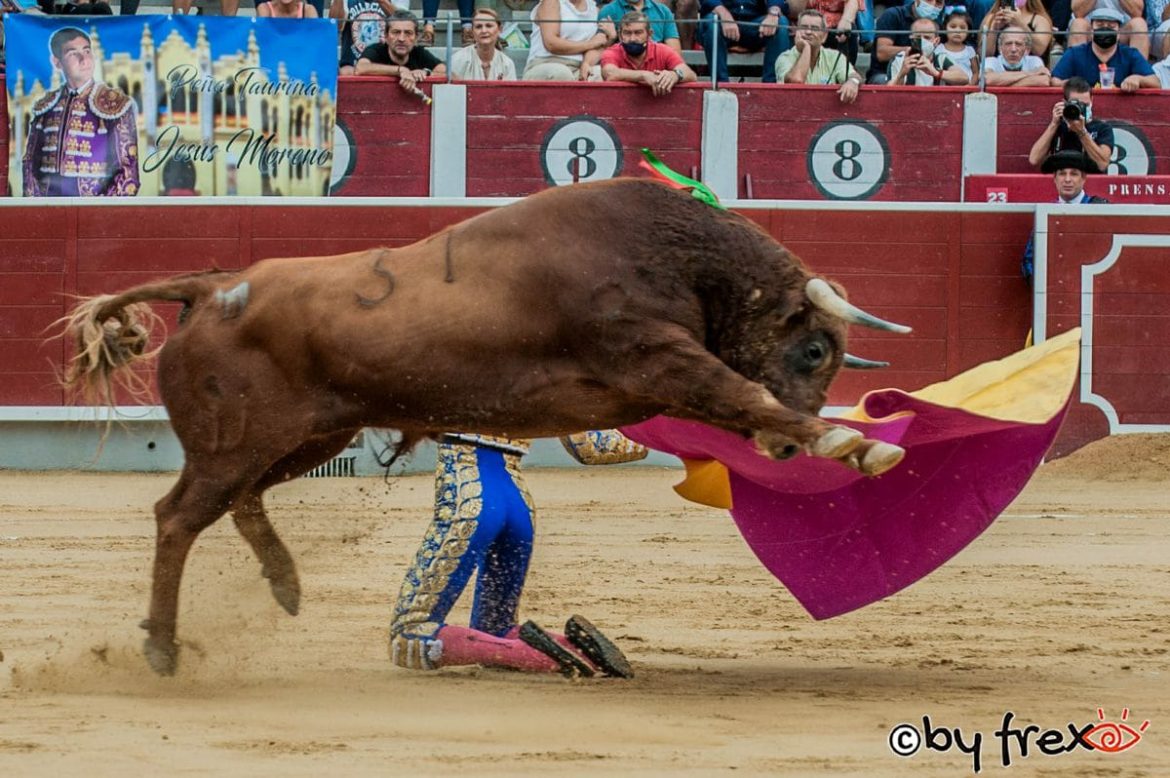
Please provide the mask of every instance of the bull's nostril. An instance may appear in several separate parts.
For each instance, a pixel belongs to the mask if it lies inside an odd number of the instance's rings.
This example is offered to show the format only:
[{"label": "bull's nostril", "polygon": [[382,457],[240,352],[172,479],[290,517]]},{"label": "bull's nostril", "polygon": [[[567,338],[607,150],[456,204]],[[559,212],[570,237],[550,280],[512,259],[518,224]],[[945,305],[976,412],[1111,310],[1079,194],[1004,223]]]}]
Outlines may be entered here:
[{"label": "bull's nostril", "polygon": [[799,452],[799,448],[794,444],[789,444],[782,449],[779,458],[785,460],[792,458]]}]

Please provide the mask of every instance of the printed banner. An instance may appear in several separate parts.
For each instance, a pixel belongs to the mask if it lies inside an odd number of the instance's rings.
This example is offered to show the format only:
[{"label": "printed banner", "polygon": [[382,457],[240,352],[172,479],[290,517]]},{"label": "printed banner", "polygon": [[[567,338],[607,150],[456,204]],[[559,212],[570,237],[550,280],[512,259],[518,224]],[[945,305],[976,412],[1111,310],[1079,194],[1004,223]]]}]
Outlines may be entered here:
[{"label": "printed banner", "polygon": [[335,21],[149,15],[132,17],[53,17],[12,15],[5,17],[10,146],[9,183],[13,196],[260,195],[320,196],[328,194],[332,161],[338,65],[338,35]]}]

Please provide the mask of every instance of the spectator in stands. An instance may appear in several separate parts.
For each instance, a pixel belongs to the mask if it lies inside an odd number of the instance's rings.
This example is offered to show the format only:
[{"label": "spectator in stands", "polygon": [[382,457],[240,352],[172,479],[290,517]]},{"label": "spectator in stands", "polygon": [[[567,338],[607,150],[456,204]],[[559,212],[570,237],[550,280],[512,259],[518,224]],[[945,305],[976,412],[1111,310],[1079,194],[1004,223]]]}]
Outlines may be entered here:
[{"label": "spectator in stands", "polygon": [[[1074,17],[1069,24],[1069,48],[1088,43],[1091,37],[1096,38],[1096,30],[1101,27],[1095,22],[1101,18],[1117,22],[1123,44],[1131,46],[1139,52],[1143,58],[1148,58],[1150,52],[1149,27],[1144,17],[1144,0],[1072,0],[1071,6]],[[1110,13],[1105,16],[1098,16],[1105,11]]]},{"label": "spectator in stands", "polygon": [[827,29],[832,31],[826,38],[824,46],[830,49],[844,51],[850,65],[855,65],[857,58],[859,36],[853,33],[861,7],[859,0],[789,0],[788,7],[791,18],[798,20],[804,10],[818,10],[823,16]]},{"label": "spectator in stands", "polygon": [[340,75],[350,75],[354,73],[354,66],[366,47],[373,44],[383,42],[387,18],[396,10],[391,0],[332,0],[329,12],[329,17],[342,21],[341,40]]},{"label": "spectator in stands", "polygon": [[[257,6],[256,12],[257,16],[272,18],[319,18],[320,14],[317,8],[306,0],[269,0]],[[175,0],[180,3],[183,0]]]},{"label": "spectator in stands", "polygon": [[1034,168],[1041,168],[1047,158],[1061,152],[1085,153],[1097,166],[1097,172],[1105,172],[1112,156],[1114,144],[1113,130],[1107,122],[1092,117],[1092,91],[1087,81],[1079,77],[1072,77],[1063,84],[1064,100],[1057,102],[1053,107],[1049,124],[1030,150],[1029,161]]},{"label": "spectator in stands", "polygon": [[969,76],[945,55],[945,51],[939,44],[937,21],[919,17],[912,22],[909,47],[896,55],[890,65],[888,84],[895,85],[930,86],[935,85],[964,85],[969,83]]},{"label": "spectator in stands", "polygon": [[947,7],[943,23],[943,54],[967,74],[969,83],[978,83],[980,68],[979,57],[973,45],[972,21],[964,6]]},{"label": "spectator in stands", "polygon": [[602,76],[607,81],[622,81],[647,85],[655,96],[668,95],[677,84],[696,81],[696,75],[684,62],[680,54],[675,49],[651,39],[651,23],[646,14],[639,11],[630,11],[619,20],[619,42],[604,51],[601,58]]},{"label": "spectator in stands", "polygon": [[913,0],[906,4],[899,4],[889,8],[876,22],[877,35],[867,81],[872,84],[883,84],[888,82],[891,63],[899,53],[907,53],[909,48],[911,24],[918,19],[926,19],[936,22],[941,18],[943,9],[943,0]]},{"label": "spectator in stands", "polygon": [[825,17],[819,10],[807,9],[798,16],[794,47],[780,55],[775,66],[776,79],[778,83],[800,84],[841,84],[838,94],[842,103],[853,103],[857,98],[862,78],[851,66],[845,54],[838,50],[827,50],[825,45],[829,32]]},{"label": "spectator in stands", "polygon": [[1126,91],[1135,91],[1141,88],[1158,88],[1159,82],[1145,56],[1135,48],[1118,42],[1122,16],[1120,12],[1110,8],[1097,8],[1088,17],[1093,26],[1092,42],[1069,47],[1052,71],[1052,81],[1054,85],[1060,85],[1073,76],[1080,76],[1091,86],[1098,85],[1103,65],[1112,71],[1113,83]]},{"label": "spectator in stands", "polygon": [[1032,42],[1030,34],[1025,30],[1014,25],[1004,28],[998,35],[1000,55],[988,58],[984,65],[986,86],[1013,86],[1020,87],[1029,86],[1046,87],[1050,85],[1051,73],[1041,58],[1028,52],[1032,51]]},{"label": "spectator in stands", "polygon": [[[1102,197],[1089,195],[1083,192],[1088,173],[1097,173],[1094,162],[1079,151],[1061,151],[1046,158],[1041,169],[1044,173],[1053,175],[1058,197],[1056,203],[1068,205],[1075,204],[1101,204],[1110,202]],[[1034,233],[1029,237],[1021,264],[1022,274],[1031,289],[1033,284],[1034,266]]]},{"label": "spectator in stands", "polygon": [[110,5],[102,0],[38,0],[39,7],[45,14],[62,15],[95,16],[113,15],[113,11]]},{"label": "spectator in stands", "polygon": [[[785,0],[774,2],[767,0],[702,0],[701,10],[704,19],[700,26],[701,44],[705,51],[708,64],[714,69],[718,82],[729,81],[727,57],[730,46],[749,52],[764,51],[762,81],[766,83],[775,83],[775,63],[781,52],[790,47]],[[717,28],[715,49],[712,48],[712,35]]]},{"label": "spectator in stands", "polygon": [[599,25],[597,7],[594,0],[541,0],[532,13],[534,24],[528,57],[523,76],[525,80],[584,81],[601,79],[598,63],[602,51],[617,40],[616,30],[612,22],[606,20]]},{"label": "spectator in stands", "polygon": [[1151,43],[1150,60],[1162,60],[1170,56],[1170,0],[1145,0],[1145,16],[1148,26],[1151,31],[1150,38]]},{"label": "spectator in stands", "polygon": [[1009,27],[1015,27],[1027,31],[1031,40],[1029,53],[1041,58],[1045,56],[1053,44],[1054,24],[1040,0],[1008,0],[996,4],[993,11],[985,16],[981,25],[981,35],[987,36],[986,55],[989,57],[998,51],[998,33]]},{"label": "spectator in stands", "polygon": [[[431,46],[435,44],[435,23],[441,0],[423,0],[422,5],[424,24],[419,40],[420,45]],[[474,35],[472,29],[472,20],[474,4],[474,0],[457,0],[458,9],[460,14],[462,32],[460,45],[465,46],[474,43]]]},{"label": "spectator in stands", "polygon": [[693,50],[699,23],[700,0],[665,0],[665,4],[670,9],[678,27],[681,49],[683,51],[689,51]]},{"label": "spectator in stands", "polygon": [[644,14],[650,22],[650,28],[653,41],[667,45],[679,53],[683,50],[680,43],[680,31],[670,8],[656,0],[614,0],[601,8],[598,20],[608,20],[616,25],[626,15],[631,12],[639,12]]},{"label": "spectator in stands", "polygon": [[424,81],[429,75],[441,76],[445,74],[445,65],[423,45],[417,45],[418,33],[418,20],[410,11],[398,9],[387,18],[386,41],[367,46],[358,60],[355,70],[357,75],[379,75],[396,76],[402,89],[409,93],[418,94],[418,82]]},{"label": "spectator in stands", "polygon": [[1162,60],[1154,64],[1152,67],[1159,80],[1162,89],[1166,90],[1170,90],[1170,55]]},{"label": "spectator in stands", "polygon": [[494,9],[484,7],[476,10],[472,19],[475,44],[460,49],[452,55],[451,64],[452,79],[462,81],[513,81],[518,79],[513,60],[498,47],[501,30],[500,17]]},{"label": "spectator in stands", "polygon": [[[254,0],[255,12],[256,17],[301,18],[319,18],[325,16],[325,7],[327,0],[307,0],[308,4],[312,6],[316,13],[312,15],[307,14],[299,16],[295,13],[287,13],[275,12],[271,6],[272,0]],[[189,5],[191,0],[172,0],[176,3],[185,1]],[[229,0],[237,5],[239,0]]]}]

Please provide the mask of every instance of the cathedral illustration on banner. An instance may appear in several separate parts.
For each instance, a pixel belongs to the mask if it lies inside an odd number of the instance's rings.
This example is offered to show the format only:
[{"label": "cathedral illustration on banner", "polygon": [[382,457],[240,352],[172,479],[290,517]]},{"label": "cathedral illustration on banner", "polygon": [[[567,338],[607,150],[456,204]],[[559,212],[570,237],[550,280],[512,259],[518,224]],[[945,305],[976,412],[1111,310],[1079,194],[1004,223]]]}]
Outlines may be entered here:
[{"label": "cathedral illustration on banner", "polygon": [[[156,47],[149,24],[144,24],[138,58],[121,51],[107,58],[96,25],[89,28],[95,65],[94,78],[129,94],[136,102],[141,183],[139,195],[274,195],[319,196],[328,194],[335,115],[334,95],[318,87],[315,73],[306,85],[290,84],[284,63],[280,62],[274,82],[260,64],[260,49],[254,30],[249,33],[247,49],[212,61],[206,27],[201,24],[193,48],[175,28]],[[14,161],[9,167],[10,193],[22,194],[21,165],[33,106],[46,94],[63,86],[60,72],[54,71],[50,84],[44,86],[38,78],[27,88],[21,71],[9,96],[10,142]],[[170,84],[166,75],[177,69],[187,76]]]}]

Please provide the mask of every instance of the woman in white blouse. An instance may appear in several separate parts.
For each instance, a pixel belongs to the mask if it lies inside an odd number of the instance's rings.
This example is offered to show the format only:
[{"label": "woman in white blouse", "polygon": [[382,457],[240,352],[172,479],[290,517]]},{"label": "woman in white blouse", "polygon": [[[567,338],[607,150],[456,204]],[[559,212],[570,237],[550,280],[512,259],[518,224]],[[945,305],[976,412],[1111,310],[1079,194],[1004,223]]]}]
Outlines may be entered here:
[{"label": "woman in white blouse", "polygon": [[472,81],[482,80],[497,81],[518,79],[513,60],[498,47],[501,30],[500,18],[495,10],[490,8],[479,8],[475,12],[471,21],[475,43],[460,49],[453,54],[450,65],[453,80]]},{"label": "woman in white blouse", "polygon": [[523,76],[524,80],[549,80],[568,81],[601,80],[599,62],[602,51],[616,41],[617,35],[612,21],[598,22],[598,10],[595,0],[541,0],[532,13],[534,26],[530,42],[529,55]]}]

